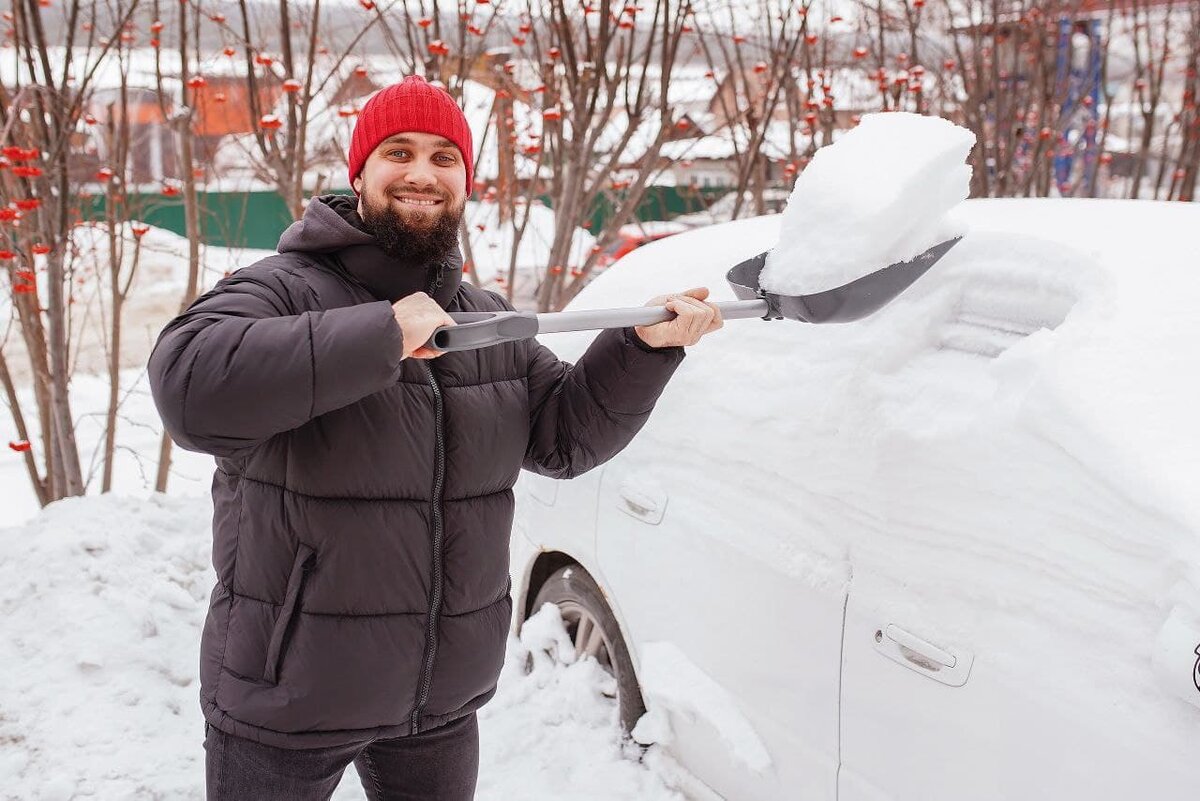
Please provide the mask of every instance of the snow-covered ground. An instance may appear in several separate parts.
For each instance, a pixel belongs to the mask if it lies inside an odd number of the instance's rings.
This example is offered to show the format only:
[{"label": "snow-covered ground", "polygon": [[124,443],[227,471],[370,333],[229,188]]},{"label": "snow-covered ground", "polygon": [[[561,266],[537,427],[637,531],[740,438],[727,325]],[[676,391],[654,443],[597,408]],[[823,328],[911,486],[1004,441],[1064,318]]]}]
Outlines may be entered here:
[{"label": "snow-covered ground", "polygon": [[[4,633],[0,644],[0,798],[18,800],[202,798],[204,782],[203,724],[198,701],[198,645],[214,575],[210,563],[211,504],[207,498],[128,494],[69,499],[53,504],[28,522],[0,529],[0,607]],[[565,637],[556,609],[549,606],[519,638],[511,637],[497,696],[480,712],[481,760],[478,799],[684,799],[666,785],[673,777],[671,762],[652,751],[646,765],[639,763],[637,746],[621,745],[611,678],[591,659],[570,665],[550,656],[555,640]],[[352,766],[334,797],[340,801],[364,797]]]}]

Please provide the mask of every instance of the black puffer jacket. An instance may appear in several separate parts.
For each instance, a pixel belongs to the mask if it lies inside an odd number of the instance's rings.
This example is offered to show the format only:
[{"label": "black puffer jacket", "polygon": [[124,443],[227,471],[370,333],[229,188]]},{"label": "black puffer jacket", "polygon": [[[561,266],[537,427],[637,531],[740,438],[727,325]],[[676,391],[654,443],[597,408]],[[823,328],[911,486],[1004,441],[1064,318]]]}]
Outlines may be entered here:
[{"label": "black puffer jacket", "polygon": [[388,259],[363,229],[352,197],[329,195],[316,198],[280,239],[279,252],[225,278],[164,328],[148,362],[154,401],[170,435],[182,448],[215,455],[213,557],[217,575],[201,645],[201,703],[206,720],[225,732],[292,749],[422,732],[475,710],[494,695],[512,610],[507,564],[515,482],[521,467],[556,477],[573,477],[611,458],[636,434],[683,355],[683,348],[649,349],[628,329],[602,332],[574,367],[532,340],[441,356],[434,360],[401,359],[402,339],[390,303],[415,291],[428,290],[449,311],[482,311],[509,308],[500,296],[461,282],[461,257],[455,251],[439,264],[411,268]]}]

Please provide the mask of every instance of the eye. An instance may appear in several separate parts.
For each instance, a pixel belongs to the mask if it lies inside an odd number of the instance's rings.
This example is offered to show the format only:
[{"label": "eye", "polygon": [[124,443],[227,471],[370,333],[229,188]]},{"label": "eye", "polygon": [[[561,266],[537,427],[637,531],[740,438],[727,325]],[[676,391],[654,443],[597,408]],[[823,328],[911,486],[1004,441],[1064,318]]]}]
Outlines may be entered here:
[{"label": "eye", "polygon": [[446,153],[438,154],[438,158],[443,159],[445,163],[450,164],[454,163],[455,159],[454,157]]}]

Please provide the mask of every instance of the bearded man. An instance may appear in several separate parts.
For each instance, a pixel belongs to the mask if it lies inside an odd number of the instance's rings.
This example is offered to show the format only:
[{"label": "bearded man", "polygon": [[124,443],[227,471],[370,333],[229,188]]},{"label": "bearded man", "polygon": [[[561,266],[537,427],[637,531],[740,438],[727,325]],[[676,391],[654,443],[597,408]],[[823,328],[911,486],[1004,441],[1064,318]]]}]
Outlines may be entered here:
[{"label": "bearded man", "polygon": [[494,695],[512,615],[508,552],[515,482],[522,467],[557,479],[577,476],[617,454],[642,427],[688,346],[722,323],[704,288],[652,300],[677,312],[667,323],[601,332],[577,364],[565,363],[534,339],[444,355],[425,346],[436,327],[455,324],[447,312],[510,310],[503,297],[463,282],[457,234],[473,179],[471,130],[457,105],[443,90],[414,75],[373,95],[358,117],[347,161],[355,195],[319,195],[281,236],[277,253],[228,276],[163,328],[148,363],[153,397],[167,431],[182,448],[214,455],[213,561],[217,576],[201,641],[200,698],[205,724],[206,780],[209,799],[329,799],[347,765],[354,762],[369,799],[472,799],[479,767],[476,711]]}]

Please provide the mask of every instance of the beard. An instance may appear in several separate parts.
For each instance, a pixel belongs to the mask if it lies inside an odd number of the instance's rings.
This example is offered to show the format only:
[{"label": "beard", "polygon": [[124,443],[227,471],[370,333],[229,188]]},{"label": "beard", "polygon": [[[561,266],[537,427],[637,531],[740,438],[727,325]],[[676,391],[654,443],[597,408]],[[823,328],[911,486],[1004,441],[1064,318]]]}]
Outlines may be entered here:
[{"label": "beard", "polygon": [[[362,204],[361,217],[366,227],[375,238],[379,248],[390,257],[410,265],[423,265],[443,257],[457,245],[460,225],[466,202],[456,208],[451,207],[449,198],[439,194],[435,197],[444,203],[435,218],[426,212],[416,211],[409,220],[389,202],[390,193],[379,203],[365,192],[360,196]],[[435,198],[431,192],[428,197]]]}]

